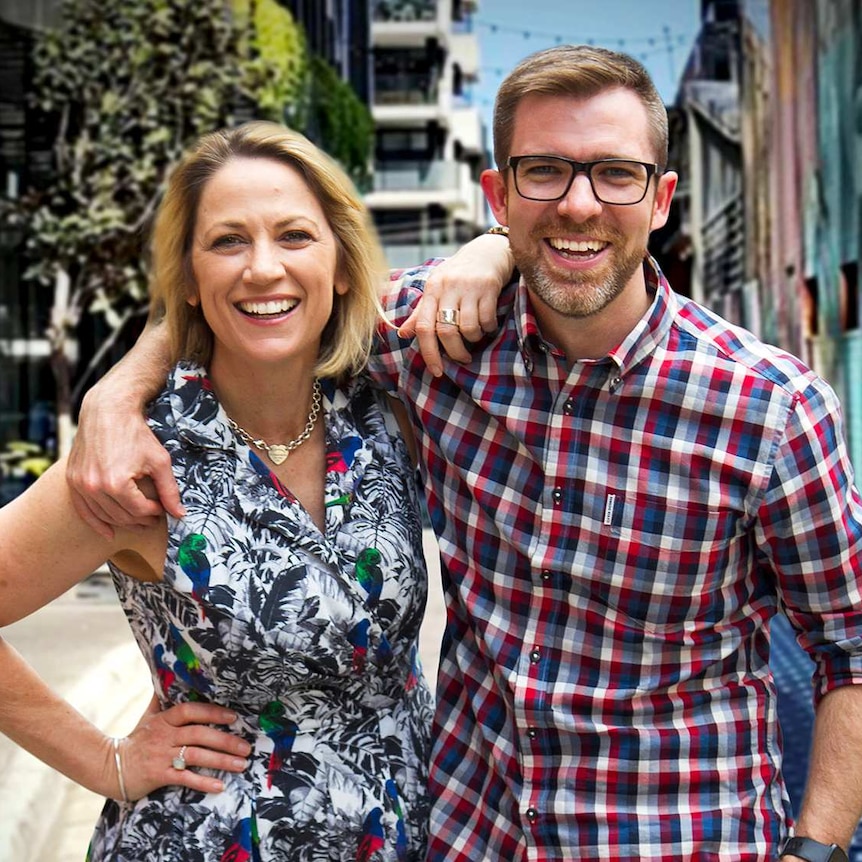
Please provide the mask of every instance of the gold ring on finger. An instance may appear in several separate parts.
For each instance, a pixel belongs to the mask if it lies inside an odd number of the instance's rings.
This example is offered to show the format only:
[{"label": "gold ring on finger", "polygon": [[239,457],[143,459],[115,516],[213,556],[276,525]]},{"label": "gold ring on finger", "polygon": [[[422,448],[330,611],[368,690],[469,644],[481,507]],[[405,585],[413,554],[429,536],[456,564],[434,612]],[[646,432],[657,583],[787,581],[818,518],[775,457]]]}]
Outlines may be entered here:
[{"label": "gold ring on finger", "polygon": [[457,327],[459,324],[459,310],[452,308],[442,308],[438,310],[436,319],[438,323],[449,324]]}]

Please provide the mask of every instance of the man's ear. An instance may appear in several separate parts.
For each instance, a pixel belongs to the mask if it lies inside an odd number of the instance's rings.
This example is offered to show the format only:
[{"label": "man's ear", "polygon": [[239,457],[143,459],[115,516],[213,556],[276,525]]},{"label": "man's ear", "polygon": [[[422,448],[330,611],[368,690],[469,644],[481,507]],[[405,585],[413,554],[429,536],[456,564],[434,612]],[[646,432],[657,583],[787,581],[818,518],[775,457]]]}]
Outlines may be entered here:
[{"label": "man's ear", "polygon": [[508,198],[506,180],[504,176],[500,171],[493,169],[487,169],[480,175],[480,184],[494,216],[499,224],[508,225],[507,202]]},{"label": "man's ear", "polygon": [[673,171],[667,171],[658,178],[650,228],[650,232],[665,226],[669,215],[671,203],[678,180],[678,174]]}]

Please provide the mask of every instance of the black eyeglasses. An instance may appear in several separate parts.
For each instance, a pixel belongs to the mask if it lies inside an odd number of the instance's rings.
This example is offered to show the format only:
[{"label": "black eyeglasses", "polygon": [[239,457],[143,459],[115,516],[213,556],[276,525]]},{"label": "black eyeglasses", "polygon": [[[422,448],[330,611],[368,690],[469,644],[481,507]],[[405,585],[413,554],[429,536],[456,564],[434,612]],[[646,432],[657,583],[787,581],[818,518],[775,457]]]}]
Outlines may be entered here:
[{"label": "black eyeglasses", "polygon": [[516,191],[522,198],[538,201],[552,201],[561,199],[568,193],[577,173],[586,172],[594,194],[599,202],[615,205],[633,205],[641,202],[645,197],[651,178],[663,171],[657,164],[622,159],[604,159],[588,162],[580,162],[556,156],[544,155],[520,155],[507,158],[507,166],[513,170]]}]

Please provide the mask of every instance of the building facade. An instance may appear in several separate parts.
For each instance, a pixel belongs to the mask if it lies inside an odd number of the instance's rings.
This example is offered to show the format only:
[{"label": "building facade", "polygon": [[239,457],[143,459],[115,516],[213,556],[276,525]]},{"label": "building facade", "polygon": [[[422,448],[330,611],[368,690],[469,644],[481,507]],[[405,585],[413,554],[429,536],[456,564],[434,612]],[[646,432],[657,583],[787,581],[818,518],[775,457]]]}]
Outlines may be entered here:
[{"label": "building facade", "polygon": [[[50,394],[53,388],[53,377],[47,362],[49,350],[44,336],[48,311],[34,285],[22,279],[21,230],[6,218],[0,221],[0,448],[6,441],[25,437],[44,446],[52,442]],[[32,73],[30,56],[36,29],[55,24],[57,4],[48,2],[10,2],[4,5],[0,25],[0,184],[0,197],[15,200],[24,188],[38,184],[51,168],[50,142],[35,125],[27,108],[26,95]]]},{"label": "building facade", "polygon": [[476,0],[372,0],[373,89],[372,108],[375,130],[373,185],[365,199],[372,211],[390,264],[395,267],[417,264],[430,257],[448,255],[485,228],[490,220],[478,179],[488,160],[485,133],[478,108],[471,103],[470,85],[478,76],[478,41],[472,29],[472,17],[477,8]]},{"label": "building facade", "polygon": [[703,27],[681,82],[676,108],[686,119],[682,141],[688,173],[677,219],[692,254],[692,295],[728,318],[802,358],[833,385],[842,401],[851,457],[858,472],[862,467],[862,344],[859,269],[862,224],[862,8],[856,0],[702,0]]}]

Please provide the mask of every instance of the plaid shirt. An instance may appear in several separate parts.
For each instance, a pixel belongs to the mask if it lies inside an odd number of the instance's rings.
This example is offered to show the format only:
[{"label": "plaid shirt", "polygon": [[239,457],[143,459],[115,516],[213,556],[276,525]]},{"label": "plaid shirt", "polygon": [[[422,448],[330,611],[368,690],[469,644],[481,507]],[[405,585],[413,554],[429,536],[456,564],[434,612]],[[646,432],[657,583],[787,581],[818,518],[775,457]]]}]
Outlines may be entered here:
[{"label": "plaid shirt", "polygon": [[[415,346],[387,329],[371,370],[411,405],[422,451],[429,509],[440,543],[448,618],[441,659],[431,782],[434,805],[428,860],[765,860],[774,856],[791,820],[783,782],[774,686],[769,669],[769,618],[784,609],[815,661],[815,697],[862,678],[862,509],[842,435],[839,404],[830,388],[797,360],[673,293],[662,275],[645,266],[653,306],[633,332],[605,358],[573,364],[541,338],[523,286],[510,285],[500,298],[501,330],[476,347],[470,365],[447,362],[442,379],[429,376]],[[427,269],[394,274],[391,319],[401,323],[418,300]]]}]

